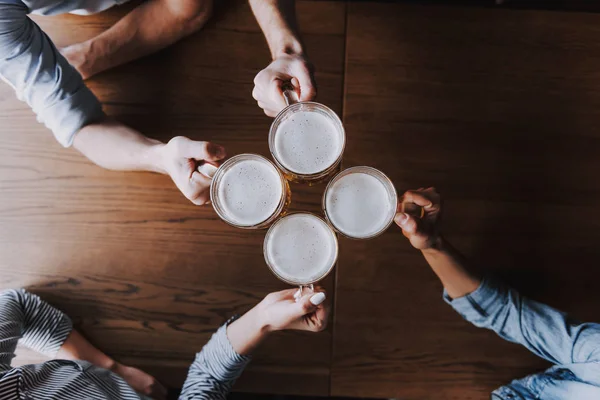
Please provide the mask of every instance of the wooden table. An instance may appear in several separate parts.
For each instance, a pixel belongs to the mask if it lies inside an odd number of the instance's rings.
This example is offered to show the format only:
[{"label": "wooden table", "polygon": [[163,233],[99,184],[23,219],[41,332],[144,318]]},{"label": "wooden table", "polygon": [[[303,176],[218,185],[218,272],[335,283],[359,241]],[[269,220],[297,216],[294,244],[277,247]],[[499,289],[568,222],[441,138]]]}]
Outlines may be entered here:
[{"label": "wooden table", "polygon": [[[393,4],[302,1],[298,10],[304,37],[318,71],[319,100],[343,115],[348,137],[344,166],[366,164],[382,169],[400,189],[434,185],[445,195],[445,229],[449,238],[484,270],[496,272],[529,295],[589,320],[596,320],[600,299],[594,297],[600,221],[600,184],[594,173],[600,169],[600,15],[593,14]],[[75,151],[62,149],[23,103],[18,102],[7,85],[0,85],[0,287],[27,286],[71,314],[91,341],[120,360],[147,369],[169,385],[180,385],[194,354],[228,316],[245,311],[269,291],[285,288],[265,268],[261,247],[264,232],[240,231],[221,222],[210,207],[195,207],[181,195],[167,177],[153,174],[108,172],[93,165]],[[260,351],[235,388],[241,391],[319,395],[454,399],[485,399],[494,387],[547,366],[523,349],[464,323],[441,299],[441,287],[418,253],[412,249],[394,226],[384,236],[365,242],[341,239],[341,258],[335,273],[325,284],[335,302],[333,327],[319,335],[288,333],[275,335]],[[227,2],[203,31],[164,51],[98,76],[88,83],[111,115],[162,141],[178,134],[224,144],[230,153],[251,152],[268,154],[266,139],[270,120],[261,113],[250,96],[253,76],[268,63],[268,50],[245,1]],[[111,25],[125,11],[116,10],[93,17],[36,18],[59,46],[85,39]],[[294,186],[293,208],[318,211],[323,187]]]}]

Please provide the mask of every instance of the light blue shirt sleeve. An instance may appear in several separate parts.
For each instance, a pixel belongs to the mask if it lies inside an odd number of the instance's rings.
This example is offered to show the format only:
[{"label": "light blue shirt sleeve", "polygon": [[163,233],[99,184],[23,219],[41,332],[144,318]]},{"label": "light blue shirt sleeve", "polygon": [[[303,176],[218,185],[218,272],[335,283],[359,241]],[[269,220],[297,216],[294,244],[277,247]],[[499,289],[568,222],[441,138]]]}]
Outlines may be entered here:
[{"label": "light blue shirt sleeve", "polygon": [[0,0],[0,78],[12,86],[16,92],[18,99],[26,102],[33,109],[39,121],[45,124],[54,134],[57,140],[65,147],[71,146],[75,135],[85,125],[100,119],[104,116],[100,102],[85,85],[80,75],[57,50],[47,35],[27,15],[29,11],[26,5],[18,0]]},{"label": "light blue shirt sleeve", "polygon": [[226,328],[228,324],[232,322],[233,319],[226,324],[220,327],[210,340],[197,355],[188,372],[188,375],[183,387],[179,400],[225,400],[233,385],[251,359],[249,356],[243,356],[238,354],[233,348],[226,334]]},{"label": "light blue shirt sleeve", "polygon": [[565,314],[551,307],[529,299],[520,295],[516,290],[505,287],[498,283],[485,279],[475,291],[461,298],[452,300],[444,290],[444,300],[448,303],[464,318],[476,326],[492,330],[506,340],[523,345],[535,354],[555,364],[565,364],[595,361],[600,360],[600,324],[592,323],[580,323],[570,318]]}]

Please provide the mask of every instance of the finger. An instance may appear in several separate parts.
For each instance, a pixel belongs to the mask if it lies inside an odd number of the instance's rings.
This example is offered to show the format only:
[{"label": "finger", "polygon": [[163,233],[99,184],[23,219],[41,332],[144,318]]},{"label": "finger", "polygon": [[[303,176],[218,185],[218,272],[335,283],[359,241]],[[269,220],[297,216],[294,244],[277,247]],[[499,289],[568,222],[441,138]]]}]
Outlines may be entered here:
[{"label": "finger", "polygon": [[209,194],[209,190],[211,185],[212,179],[206,176],[199,172],[194,171],[190,179],[189,186],[189,194],[188,199],[197,205],[203,205],[207,203],[210,199]]},{"label": "finger", "polygon": [[322,304],[326,300],[326,295],[324,292],[320,292],[316,293],[312,292],[304,295],[298,301],[295,305],[296,317],[300,317],[311,313],[317,310],[318,306]]},{"label": "finger", "polygon": [[432,202],[434,210],[435,209],[439,209],[441,206],[441,197],[439,193],[437,191],[435,187],[430,187],[428,188],[423,190],[427,195],[427,196]]},{"label": "finger", "polygon": [[288,289],[276,292],[271,293],[271,295],[281,300],[290,300],[295,302],[294,294],[299,290],[296,288],[293,289]]},{"label": "finger", "polygon": [[277,116],[278,114],[278,112],[271,110],[265,109],[264,111],[265,115],[266,115],[273,118]]},{"label": "finger", "polygon": [[439,204],[434,204],[433,200],[434,199],[430,198],[431,193],[423,191],[415,191],[412,190],[405,192],[402,199],[402,203],[413,203],[425,208],[427,211],[432,210],[439,206]]},{"label": "finger", "polygon": [[300,101],[309,101],[314,99],[316,95],[316,84],[313,75],[308,66],[304,63],[296,63],[293,69],[293,73],[298,82],[300,90]]},{"label": "finger", "polygon": [[269,85],[268,91],[270,103],[270,109],[277,112],[277,113],[287,106],[281,87],[283,83],[283,81],[279,79],[274,79]]},{"label": "finger", "polygon": [[264,113],[268,116],[271,117],[275,117],[278,113],[270,108],[267,104],[261,101],[258,101],[257,103],[260,108],[263,109]]},{"label": "finger", "polygon": [[[397,212],[397,213],[394,218],[394,222],[400,227],[402,228],[403,224],[408,220],[408,215],[402,212]],[[399,206],[400,207],[401,207],[400,203]]]},{"label": "finger", "polygon": [[417,219],[407,214],[401,213],[398,214],[402,214],[406,217],[398,217],[398,215],[397,215],[398,219],[402,219],[401,220],[398,224],[398,221],[397,223],[402,230],[406,233],[410,235],[414,234],[418,232],[418,227],[419,227]]},{"label": "finger", "polygon": [[199,160],[214,161],[220,160],[226,157],[226,152],[224,147],[210,142],[202,141],[194,141],[189,139],[181,143],[179,148],[180,154],[183,157]]},{"label": "finger", "polygon": [[327,327],[329,319],[331,309],[328,307],[321,306],[316,310],[315,314],[315,318],[320,322],[319,326],[320,330],[324,330]]}]

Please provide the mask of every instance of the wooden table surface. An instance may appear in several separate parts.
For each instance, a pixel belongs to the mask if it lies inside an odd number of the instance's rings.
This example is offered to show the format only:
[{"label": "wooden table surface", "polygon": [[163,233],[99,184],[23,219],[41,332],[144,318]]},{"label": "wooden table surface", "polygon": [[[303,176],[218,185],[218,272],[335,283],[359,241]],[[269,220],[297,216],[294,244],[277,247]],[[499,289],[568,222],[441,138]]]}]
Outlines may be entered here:
[{"label": "wooden table surface", "polygon": [[[600,15],[583,13],[345,2],[302,1],[297,5],[303,36],[318,71],[319,99],[343,116],[348,138],[344,166],[366,164],[380,169],[391,177],[399,190],[435,185],[445,197],[444,229],[452,242],[486,271],[494,271],[527,294],[587,320],[596,320],[600,298],[594,297],[600,236],[600,182],[594,176],[600,165]],[[239,231],[221,222],[210,207],[195,207],[181,195],[167,177],[148,173],[124,173],[101,170],[72,149],[62,149],[6,84],[0,87],[0,287],[27,286],[70,314],[93,343],[116,358],[151,371],[168,384],[180,385],[194,354],[228,316],[245,311],[268,292],[287,287],[272,276],[264,264],[261,248],[264,232]],[[548,366],[523,349],[467,324],[441,300],[441,285],[395,226],[370,242],[341,239],[341,256],[336,271],[324,284],[335,301],[333,327],[321,334],[282,333],[271,337],[235,387],[238,391],[347,396],[454,399],[482,399],[496,386]],[[162,141],[178,134],[224,144],[230,153],[251,152],[269,154],[266,139],[270,122],[251,99],[253,76],[268,63],[268,49],[245,1],[226,2],[203,31],[157,54],[100,75],[88,82],[109,114]],[[122,8],[92,17],[35,18],[59,46],[86,39],[106,28],[125,12]],[[323,187],[293,186],[293,208],[318,211]]]}]

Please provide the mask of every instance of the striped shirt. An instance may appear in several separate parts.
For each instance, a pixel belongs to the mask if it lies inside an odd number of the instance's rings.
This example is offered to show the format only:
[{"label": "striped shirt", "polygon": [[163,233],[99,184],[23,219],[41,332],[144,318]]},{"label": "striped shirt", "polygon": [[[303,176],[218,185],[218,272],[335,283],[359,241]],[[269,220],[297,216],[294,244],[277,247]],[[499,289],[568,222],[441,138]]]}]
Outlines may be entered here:
[{"label": "striped shirt", "polygon": [[[50,357],[54,357],[72,330],[72,322],[65,314],[49,305],[38,297],[22,289],[0,292],[0,400],[46,399],[77,400],[111,400],[148,399],[137,393],[119,376],[110,371],[93,365],[85,361],[53,360],[40,364],[12,368],[11,363],[18,342]],[[180,399],[225,399],[233,384],[249,361],[249,357],[237,354],[226,337],[226,323],[213,336],[196,357],[189,370]]]}]

